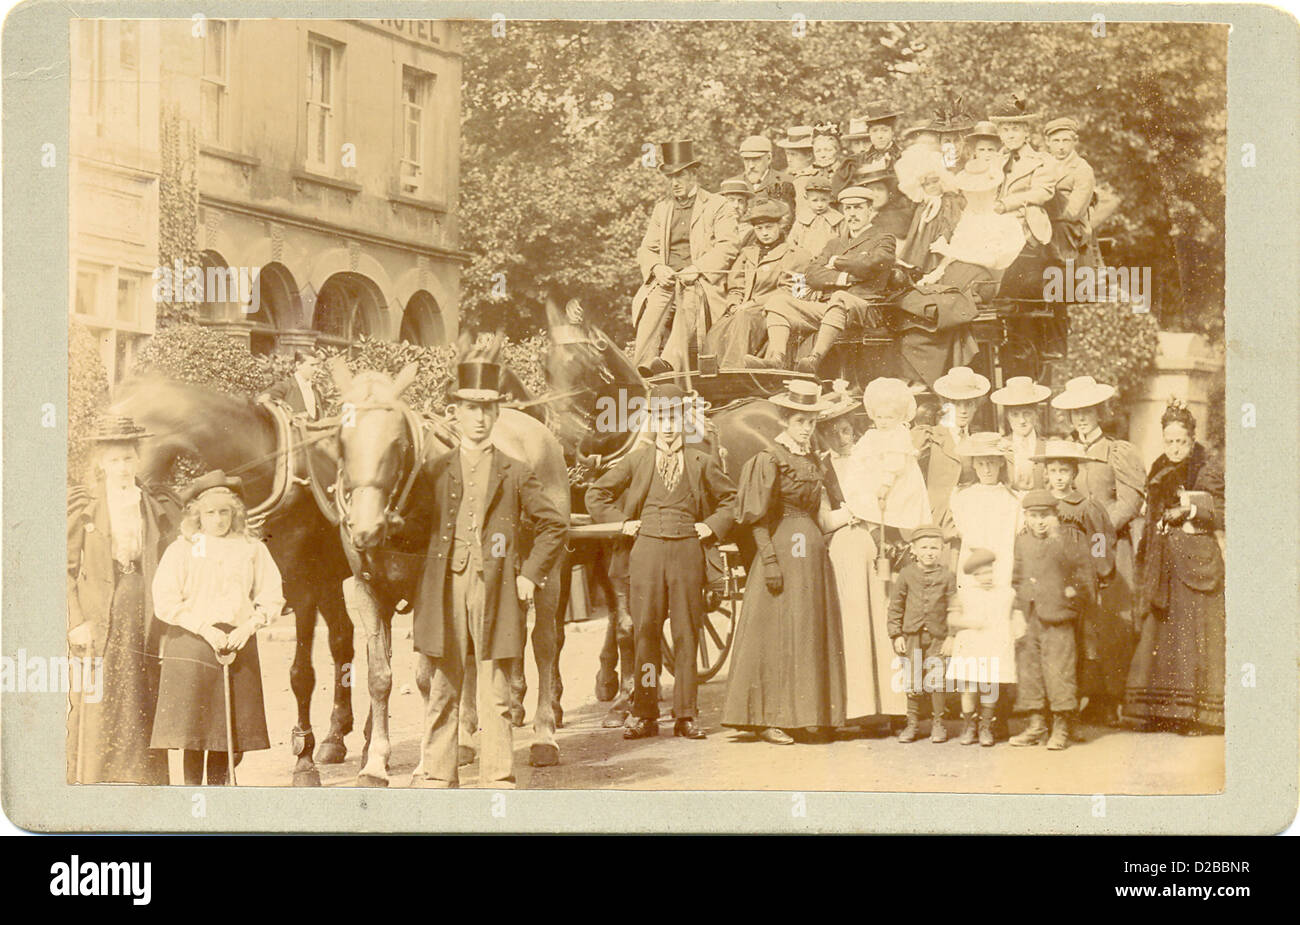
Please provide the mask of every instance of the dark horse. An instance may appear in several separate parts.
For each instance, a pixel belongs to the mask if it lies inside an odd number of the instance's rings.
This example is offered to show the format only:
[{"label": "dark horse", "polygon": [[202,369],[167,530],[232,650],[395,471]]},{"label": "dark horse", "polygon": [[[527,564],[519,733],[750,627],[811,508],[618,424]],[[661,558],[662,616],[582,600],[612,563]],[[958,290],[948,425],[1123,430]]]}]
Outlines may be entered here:
[{"label": "dark horse", "polygon": [[[311,756],[316,745],[310,721],[310,703],[316,680],[311,658],[317,613],[325,620],[334,668],[333,707],[329,729],[315,757],[323,764],[342,763],[346,753],[344,738],[353,728],[349,677],[354,654],[353,627],[344,609],[341,582],[350,572],[335,526],[324,516],[302,480],[302,472],[296,472],[281,504],[265,521],[261,532],[282,576],[286,603],[294,611],[296,626],[295,653],[289,680],[297,703],[297,725],[293,731],[294,785],[320,785],[320,776]],[[284,452],[271,413],[257,403],[171,380],[150,377],[123,384],[114,408],[133,417],[155,435],[142,446],[142,475],[156,481],[165,481],[177,456],[196,455],[206,468],[220,468],[243,477],[245,499],[251,511],[273,492],[276,466]]]},{"label": "dark horse", "polygon": [[[454,446],[455,435],[445,423],[420,417],[400,397],[417,373],[416,364],[409,364],[395,378],[369,369],[353,374],[337,360],[330,366],[343,402],[337,443],[339,479],[335,494],[341,510],[344,544],[353,575],[342,583],[348,612],[367,633],[368,686],[371,700],[366,753],[357,781],[363,786],[387,786],[390,752],[388,705],[392,687],[391,620],[400,601],[413,601],[425,564],[435,514],[434,487],[427,473],[428,463]],[[558,718],[558,627],[562,618],[568,568],[562,558],[535,596],[536,618],[532,638],[539,679],[530,761],[537,766],[550,766],[560,761],[554,734]],[[504,407],[492,437],[497,447],[532,467],[554,503],[567,517],[569,509],[568,479],[560,446],[543,424],[521,412]],[[468,670],[461,699],[462,744],[467,725],[474,727],[473,676]],[[426,659],[418,659],[416,680],[427,706],[431,679]],[[517,693],[522,687],[522,661],[512,667],[512,685]]]}]

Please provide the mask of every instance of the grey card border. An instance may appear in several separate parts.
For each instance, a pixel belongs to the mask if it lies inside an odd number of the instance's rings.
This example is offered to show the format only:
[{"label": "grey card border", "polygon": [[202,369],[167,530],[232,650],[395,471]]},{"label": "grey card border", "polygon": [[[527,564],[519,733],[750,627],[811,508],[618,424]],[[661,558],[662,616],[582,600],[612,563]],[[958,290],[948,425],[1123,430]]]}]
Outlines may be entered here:
[{"label": "grey card border", "polygon": [[[3,651],[65,652],[65,511],[68,227],[69,18],[77,17],[152,18],[204,15],[234,18],[465,18],[724,19],[806,19],[1075,21],[1085,30],[1099,12],[1109,21],[1230,22],[1227,178],[1227,314],[1228,670],[1225,792],[1201,796],[1107,796],[1101,816],[1091,795],[1044,796],[807,792],[805,814],[795,817],[790,792],[491,791],[253,788],[207,789],[205,817],[192,817],[193,789],[65,785],[65,698],[9,694],[2,701],[3,808],[15,825],[39,831],[462,831],[1140,833],[1275,833],[1286,828],[1297,809],[1297,539],[1297,397],[1298,242],[1300,35],[1296,20],[1278,8],[1251,4],[1071,3],[762,3],[316,2],[206,0],[184,5],[159,2],[62,3],[40,0],[15,7],[4,23],[3,595]],[[50,142],[58,155],[55,169],[41,167],[42,146]],[[1242,144],[1255,145],[1258,167],[1241,167]],[[1254,404],[1258,426],[1240,427],[1241,407]],[[46,402],[57,408],[57,427],[41,427]],[[1254,665],[1257,687],[1243,688],[1241,666]]]}]

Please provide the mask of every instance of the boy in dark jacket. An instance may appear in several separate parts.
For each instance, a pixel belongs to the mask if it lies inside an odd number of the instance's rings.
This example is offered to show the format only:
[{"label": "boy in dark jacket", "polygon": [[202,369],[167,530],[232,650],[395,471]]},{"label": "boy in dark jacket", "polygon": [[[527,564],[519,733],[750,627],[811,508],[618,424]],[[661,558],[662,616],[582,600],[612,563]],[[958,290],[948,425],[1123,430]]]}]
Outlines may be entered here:
[{"label": "boy in dark jacket", "polygon": [[933,713],[930,738],[933,743],[947,742],[948,735],[943,720],[945,706],[944,657],[950,654],[952,643],[948,636],[948,618],[959,608],[955,574],[939,562],[945,546],[942,531],[937,526],[927,525],[914,530],[910,540],[914,559],[900,571],[894,586],[888,613],[888,632],[896,654],[903,657],[907,695],[907,723],[899,738],[901,743],[911,743],[919,738],[920,709],[924,692],[930,692]]},{"label": "boy in dark jacket", "polygon": [[[1034,746],[1047,739],[1049,750],[1060,750],[1069,746],[1071,720],[1077,707],[1076,646],[1077,619],[1089,602],[1087,596],[1095,580],[1088,542],[1077,529],[1062,529],[1055,496],[1045,488],[1028,492],[1022,501],[1027,529],[1016,538],[1012,579],[1016,594],[1012,624],[1024,623],[1027,629],[1017,649],[1018,709],[1030,712],[1030,726],[1010,740],[1013,746]],[[1053,720],[1049,739],[1044,712],[1050,707]]]}]

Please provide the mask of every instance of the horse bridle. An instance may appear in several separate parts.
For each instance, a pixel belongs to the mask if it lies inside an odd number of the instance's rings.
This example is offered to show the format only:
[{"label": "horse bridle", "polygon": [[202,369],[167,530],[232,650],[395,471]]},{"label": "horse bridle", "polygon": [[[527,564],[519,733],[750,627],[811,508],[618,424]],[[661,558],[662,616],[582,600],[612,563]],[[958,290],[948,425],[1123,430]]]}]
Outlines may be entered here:
[{"label": "horse bridle", "polygon": [[[414,484],[419,474],[424,454],[425,428],[432,424],[403,402],[393,402],[345,403],[344,417],[348,411],[377,410],[398,411],[402,416],[409,434],[409,447],[411,454],[411,463],[405,475],[395,480],[385,500],[383,518],[385,523],[389,523],[401,517]],[[339,465],[334,488],[334,500],[340,514],[340,520],[350,542],[352,541],[349,501],[350,491],[345,491],[344,478],[344,466]],[[371,486],[367,485],[355,485],[352,490]]]}]

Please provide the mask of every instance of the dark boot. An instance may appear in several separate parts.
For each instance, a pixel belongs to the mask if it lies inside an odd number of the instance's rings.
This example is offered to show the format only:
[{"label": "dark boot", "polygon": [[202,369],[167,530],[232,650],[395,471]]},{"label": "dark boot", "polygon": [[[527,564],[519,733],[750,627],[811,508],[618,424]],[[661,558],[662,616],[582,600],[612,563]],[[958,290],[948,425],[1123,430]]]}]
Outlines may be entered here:
[{"label": "dark boot", "polygon": [[978,734],[979,744],[983,747],[992,747],[996,741],[993,726],[995,719],[995,706],[991,704],[981,704],[979,712],[979,727]]},{"label": "dark boot", "polygon": [[941,744],[948,741],[949,735],[946,726],[943,721],[945,708],[945,696],[943,692],[935,692],[931,694],[932,704],[932,721],[930,739],[932,743]]},{"label": "dark boot", "polygon": [[1072,714],[1067,712],[1053,713],[1053,718],[1051,734],[1047,744],[1047,750],[1063,750],[1069,747],[1072,722]]},{"label": "dark boot", "polygon": [[836,342],[841,332],[839,328],[823,324],[818,331],[811,353],[796,363],[796,369],[801,372],[817,373],[823,359]]},{"label": "dark boot", "polygon": [[921,700],[920,696],[909,694],[907,700],[907,713],[906,724],[899,736],[899,742],[905,744],[915,742],[919,737],[920,704]]},{"label": "dark boot", "polygon": [[1019,734],[1010,738],[1010,744],[1017,747],[1037,746],[1047,739],[1048,733],[1048,728],[1042,711],[1037,711],[1031,714],[1028,727]]},{"label": "dark boot", "polygon": [[972,745],[976,743],[978,738],[977,721],[976,714],[973,710],[972,712],[962,714],[963,727],[960,739],[958,744],[965,745]]}]

